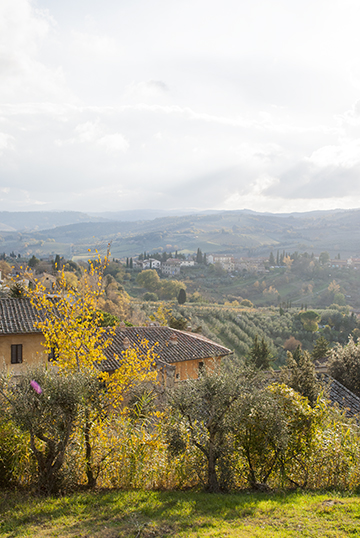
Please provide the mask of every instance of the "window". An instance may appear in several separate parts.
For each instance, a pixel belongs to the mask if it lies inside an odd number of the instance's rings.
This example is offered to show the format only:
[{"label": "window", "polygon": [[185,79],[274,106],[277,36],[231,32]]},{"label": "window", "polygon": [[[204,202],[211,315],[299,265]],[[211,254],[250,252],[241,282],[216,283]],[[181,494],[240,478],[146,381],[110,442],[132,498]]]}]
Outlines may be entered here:
[{"label": "window", "polygon": [[16,345],[11,345],[11,364],[23,363],[22,352],[22,344],[14,344]]},{"label": "window", "polygon": [[58,354],[55,347],[52,347],[50,353],[48,355],[48,361],[50,362],[54,361],[58,358]]},{"label": "window", "polygon": [[204,369],[204,362],[202,361],[201,360],[198,364],[198,376],[202,375],[200,374],[203,373]]}]

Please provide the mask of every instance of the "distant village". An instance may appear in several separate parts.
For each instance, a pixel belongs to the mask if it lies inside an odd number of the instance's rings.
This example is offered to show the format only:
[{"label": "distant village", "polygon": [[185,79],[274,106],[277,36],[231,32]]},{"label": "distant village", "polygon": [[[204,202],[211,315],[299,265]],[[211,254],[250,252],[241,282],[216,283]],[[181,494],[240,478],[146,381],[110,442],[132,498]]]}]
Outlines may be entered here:
[{"label": "distant village", "polygon": [[[128,257],[124,259],[117,259],[113,261],[125,266],[127,270],[140,271],[152,269],[166,277],[169,276],[173,277],[179,275],[189,268],[193,268],[203,265],[217,267],[229,273],[265,273],[271,270],[286,267],[286,258],[291,259],[293,255],[278,252],[276,257],[272,251],[268,257],[237,257],[233,255],[215,254],[203,254],[198,247],[197,253],[186,255],[176,252],[174,254],[165,252],[149,254],[145,252],[136,257]],[[1,254],[1,261],[5,261],[11,265],[10,278],[19,277],[24,274],[24,267],[41,276],[41,281],[46,288],[51,289],[55,285],[56,279],[54,275],[65,260],[59,255],[38,259],[34,256],[28,260],[12,253],[8,256]],[[345,269],[351,268],[356,270],[360,269],[360,258],[350,257],[341,261],[340,256],[332,260],[326,252],[319,256],[311,255],[313,259],[330,268]],[[7,288],[3,279],[4,275],[0,265],[0,286]],[[75,262],[67,259],[67,263],[76,266]],[[53,271],[56,265],[57,270]]]},{"label": "distant village", "polygon": [[182,269],[188,267],[193,267],[200,264],[211,265],[217,265],[227,272],[241,271],[245,270],[251,272],[265,272],[268,259],[267,257],[251,258],[241,258],[237,259],[230,255],[227,256],[223,255],[205,255],[206,257],[200,261],[190,257],[187,259],[183,259],[179,257],[169,258],[164,261],[150,257],[145,259],[142,257],[132,260],[132,268],[140,270],[151,269],[155,269],[165,275],[170,275],[172,276],[180,274]]}]

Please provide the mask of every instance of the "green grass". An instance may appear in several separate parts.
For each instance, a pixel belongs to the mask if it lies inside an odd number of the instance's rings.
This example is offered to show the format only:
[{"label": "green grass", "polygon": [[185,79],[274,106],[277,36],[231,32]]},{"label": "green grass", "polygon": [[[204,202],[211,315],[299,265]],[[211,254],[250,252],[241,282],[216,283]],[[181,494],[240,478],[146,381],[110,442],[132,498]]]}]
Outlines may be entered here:
[{"label": "green grass", "polygon": [[114,538],[118,537],[135,538],[168,537],[173,536],[193,538],[202,537],[236,538],[259,537],[263,538],[298,537],[351,537],[360,536],[360,497],[338,493],[311,493],[255,494],[249,493],[218,495],[189,492],[166,492],[120,491],[76,494],[68,497],[45,499],[11,493],[0,493],[0,536],[10,538],[35,536],[39,538],[50,537]]}]

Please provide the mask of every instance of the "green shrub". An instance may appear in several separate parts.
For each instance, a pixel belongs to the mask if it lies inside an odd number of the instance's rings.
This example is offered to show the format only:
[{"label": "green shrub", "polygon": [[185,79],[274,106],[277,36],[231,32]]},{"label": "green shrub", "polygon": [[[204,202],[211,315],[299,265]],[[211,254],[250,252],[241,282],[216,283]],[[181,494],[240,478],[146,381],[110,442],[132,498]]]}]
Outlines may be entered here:
[{"label": "green shrub", "polygon": [[3,415],[0,420],[0,488],[11,487],[15,485],[22,485],[27,482],[28,474],[30,463],[28,459],[29,455],[27,449],[28,440],[26,435],[22,433],[10,419]]}]

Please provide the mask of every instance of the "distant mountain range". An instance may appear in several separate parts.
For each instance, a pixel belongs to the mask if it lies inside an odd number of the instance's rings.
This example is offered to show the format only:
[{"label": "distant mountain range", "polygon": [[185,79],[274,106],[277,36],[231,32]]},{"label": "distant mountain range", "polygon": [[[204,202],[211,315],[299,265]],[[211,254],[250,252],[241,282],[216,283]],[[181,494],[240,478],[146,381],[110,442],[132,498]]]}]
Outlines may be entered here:
[{"label": "distant mountain range", "polygon": [[71,211],[60,211],[50,212],[46,211],[16,212],[0,211],[0,231],[21,231],[29,232],[54,228],[59,226],[63,226],[87,222],[102,222],[115,221],[130,222],[148,220],[152,220],[156,218],[163,217],[190,214],[190,210],[181,212],[177,211],[153,210],[131,210],[112,212],[87,213]]},{"label": "distant mountain range", "polygon": [[231,254],[242,256],[268,255],[270,251],[280,250],[318,253],[326,249],[332,257],[338,254],[343,258],[350,256],[360,256],[360,209],[281,214],[259,213],[247,210],[231,211],[205,211],[200,213],[176,215],[172,212],[152,210],[126,211],[89,214],[78,212],[0,212],[0,251],[8,254],[12,251],[28,256],[45,256],[51,254],[85,257],[89,248],[105,249],[110,241],[113,257],[135,256],[142,252],[171,251],[195,252],[200,247],[203,252]]}]

